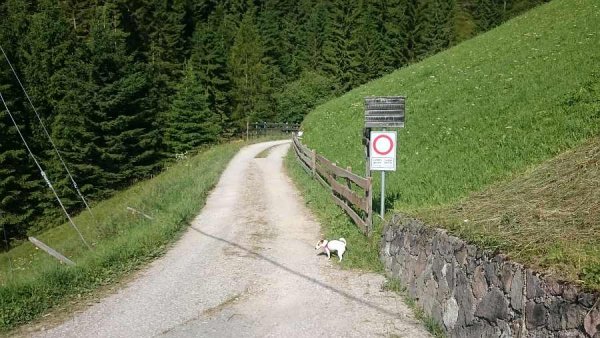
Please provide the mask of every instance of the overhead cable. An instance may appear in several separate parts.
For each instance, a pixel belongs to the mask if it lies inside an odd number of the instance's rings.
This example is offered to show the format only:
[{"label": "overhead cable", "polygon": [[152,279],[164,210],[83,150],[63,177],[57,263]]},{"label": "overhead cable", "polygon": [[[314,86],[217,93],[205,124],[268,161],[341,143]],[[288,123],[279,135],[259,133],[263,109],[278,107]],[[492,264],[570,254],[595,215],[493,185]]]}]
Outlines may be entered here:
[{"label": "overhead cable", "polygon": [[84,204],[87,210],[95,221],[95,218],[89,205],[80,190],[76,182],[61,155],[58,149],[52,139],[43,121],[26,90],[19,77],[2,46],[0,46],[0,49],[2,52],[6,61],[10,67],[15,77],[26,97],[43,129],[44,132],[62,164],[70,179],[72,184],[78,195]]},{"label": "overhead cable", "polygon": [[27,150],[34,161],[42,176],[44,180],[53,193],[65,214],[69,222],[73,227],[76,231],[84,244],[91,250],[92,249],[85,239],[81,233],[79,229],[72,219],[61,200],[51,182],[38,161],[34,155],[19,128],[17,123],[12,114],[1,92],[0,93],[0,98],[7,112],[15,127],[17,132],[24,144]]}]

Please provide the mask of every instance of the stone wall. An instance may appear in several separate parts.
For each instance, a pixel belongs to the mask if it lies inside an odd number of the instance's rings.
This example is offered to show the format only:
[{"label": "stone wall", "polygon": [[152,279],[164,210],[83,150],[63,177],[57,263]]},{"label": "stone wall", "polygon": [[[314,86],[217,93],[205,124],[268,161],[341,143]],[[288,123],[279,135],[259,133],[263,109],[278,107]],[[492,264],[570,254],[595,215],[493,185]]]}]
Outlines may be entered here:
[{"label": "stone wall", "polygon": [[390,276],[399,279],[407,287],[409,296],[414,298],[427,314],[437,320],[450,337],[589,337],[600,338],[600,298],[598,294],[587,293],[572,285],[560,283],[543,277],[531,270],[508,260],[503,255],[494,255],[438,229],[431,228],[416,220],[396,215],[389,224],[385,226],[381,244],[380,256]]}]

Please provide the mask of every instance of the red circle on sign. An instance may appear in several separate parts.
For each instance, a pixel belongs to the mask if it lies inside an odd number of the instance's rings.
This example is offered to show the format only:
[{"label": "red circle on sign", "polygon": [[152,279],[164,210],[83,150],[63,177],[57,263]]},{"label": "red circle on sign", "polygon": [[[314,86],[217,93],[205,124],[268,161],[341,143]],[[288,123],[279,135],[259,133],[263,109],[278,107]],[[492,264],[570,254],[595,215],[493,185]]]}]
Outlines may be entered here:
[{"label": "red circle on sign", "polygon": [[[388,135],[382,134],[376,137],[373,142],[373,147],[376,153],[380,154],[381,155],[386,155],[391,152],[394,147],[394,145],[393,141]],[[388,149],[385,151],[380,151],[377,147],[377,141],[382,138],[384,138],[388,140],[389,142],[389,149]]]}]

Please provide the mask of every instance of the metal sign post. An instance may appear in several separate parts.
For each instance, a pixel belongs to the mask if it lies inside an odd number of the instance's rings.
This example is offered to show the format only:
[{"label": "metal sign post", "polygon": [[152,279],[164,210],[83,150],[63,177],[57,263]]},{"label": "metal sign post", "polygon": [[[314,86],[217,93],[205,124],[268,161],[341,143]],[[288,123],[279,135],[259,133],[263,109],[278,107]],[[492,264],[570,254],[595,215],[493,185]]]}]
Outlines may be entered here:
[{"label": "metal sign post", "polygon": [[380,211],[380,215],[383,220],[385,213],[385,171],[381,171],[381,185],[382,183],[381,192],[381,196]]},{"label": "metal sign post", "polygon": [[370,135],[370,147],[369,154],[370,152],[369,165],[372,170],[381,170],[381,217],[383,218],[385,211],[385,171],[396,171],[396,150],[397,146],[396,144],[397,136],[396,131],[384,131],[378,132],[372,131]]},{"label": "metal sign post", "polygon": [[[397,135],[395,131],[385,131],[386,128],[404,128],[405,104],[405,97],[399,96],[388,96],[384,97],[371,97],[365,98],[365,118],[364,143],[366,147],[367,161],[367,176],[370,177],[370,171],[381,170],[381,203],[380,208],[381,216],[383,219],[385,212],[385,171],[396,171]],[[374,128],[385,130],[383,131],[370,131]]]}]

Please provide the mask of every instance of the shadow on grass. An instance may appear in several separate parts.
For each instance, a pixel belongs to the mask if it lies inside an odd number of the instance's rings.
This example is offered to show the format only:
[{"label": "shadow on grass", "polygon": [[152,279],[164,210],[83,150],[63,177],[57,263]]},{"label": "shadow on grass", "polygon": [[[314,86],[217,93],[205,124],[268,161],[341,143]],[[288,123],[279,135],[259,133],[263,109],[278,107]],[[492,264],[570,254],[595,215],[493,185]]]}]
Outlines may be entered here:
[{"label": "shadow on grass", "polygon": [[[394,207],[395,202],[400,199],[400,192],[386,192],[385,197],[385,210],[392,210]],[[373,197],[373,207],[375,212],[379,212],[380,210],[381,202],[381,198],[380,191],[375,191]]]},{"label": "shadow on grass", "polygon": [[205,236],[227,244],[245,251],[251,254],[255,257],[263,260],[280,269],[302,278],[312,283],[336,293],[348,299],[369,307],[379,312],[392,316],[398,316],[398,314],[371,303],[341,290],[335,288],[323,282],[294,270],[278,262],[259,253],[238,244],[216,236],[207,233],[192,226],[191,229]]}]

